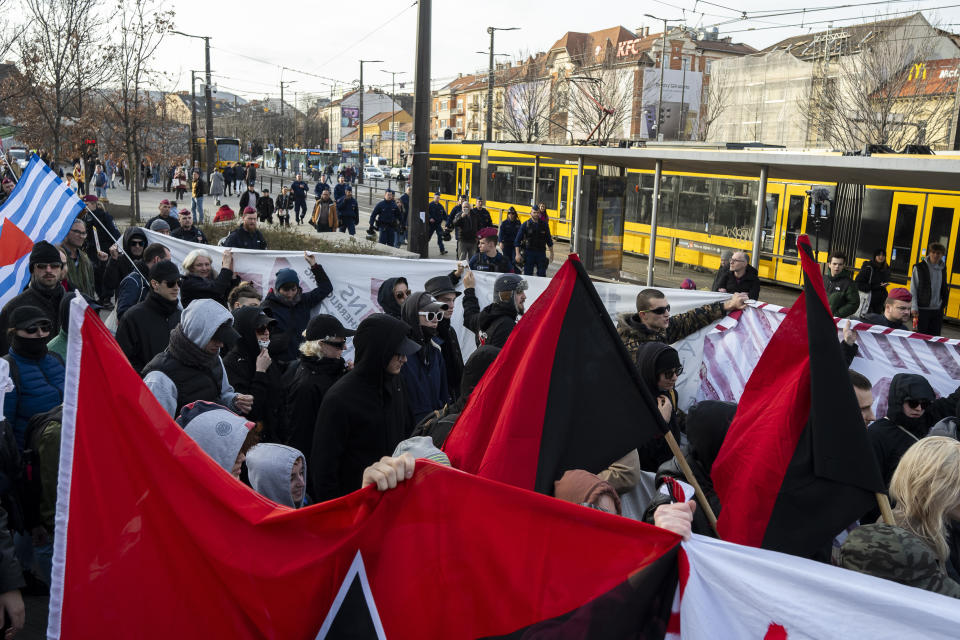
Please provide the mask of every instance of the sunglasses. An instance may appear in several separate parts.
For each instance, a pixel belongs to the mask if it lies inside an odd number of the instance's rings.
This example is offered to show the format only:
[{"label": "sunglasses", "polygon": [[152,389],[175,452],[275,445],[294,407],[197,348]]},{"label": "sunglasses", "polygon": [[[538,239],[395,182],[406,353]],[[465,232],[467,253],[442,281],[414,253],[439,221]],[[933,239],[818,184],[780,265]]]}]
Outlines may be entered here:
[{"label": "sunglasses", "polygon": [[682,374],[684,369],[682,365],[675,368],[666,370],[661,372],[665,377],[670,378],[675,376],[678,377]]},{"label": "sunglasses", "polygon": [[908,406],[912,409],[923,408],[921,409],[925,410],[930,406],[931,402],[930,400],[919,400],[911,398],[907,398],[905,401]]},{"label": "sunglasses", "polygon": [[645,312],[652,313],[658,315],[662,315],[665,313],[670,311],[671,307],[668,303],[668,305],[651,309],[646,310]]},{"label": "sunglasses", "polygon": [[133,240],[129,242],[130,247],[131,246],[144,246],[145,243],[143,241]]},{"label": "sunglasses", "polygon": [[38,323],[23,329],[28,335],[34,335],[41,331],[49,333],[51,329],[51,323]]},{"label": "sunglasses", "polygon": [[410,291],[399,291],[394,294],[397,299],[404,299],[410,295]]},{"label": "sunglasses", "polygon": [[333,348],[340,350],[345,349],[346,345],[346,341],[332,341],[324,340],[320,341],[327,345]]},{"label": "sunglasses", "polygon": [[42,271],[49,269],[58,269],[62,268],[63,264],[62,262],[52,262],[50,263],[35,263],[34,267]]},{"label": "sunglasses", "polygon": [[443,317],[443,311],[419,311],[418,314],[425,317],[428,322],[439,322]]},{"label": "sunglasses", "polygon": [[260,326],[255,329],[255,332],[259,334],[265,333],[269,330],[269,326],[267,325],[262,325],[264,326]]},{"label": "sunglasses", "polygon": [[164,284],[169,288],[179,287],[179,280],[173,279],[175,280],[169,280],[163,281],[163,285]]}]

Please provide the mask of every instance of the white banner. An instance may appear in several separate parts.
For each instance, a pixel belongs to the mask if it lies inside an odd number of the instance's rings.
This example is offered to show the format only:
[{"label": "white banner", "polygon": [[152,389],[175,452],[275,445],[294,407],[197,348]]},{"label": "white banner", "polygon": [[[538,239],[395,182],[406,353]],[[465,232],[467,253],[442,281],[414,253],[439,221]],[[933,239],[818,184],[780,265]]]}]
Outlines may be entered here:
[{"label": "white banner", "polygon": [[[411,291],[422,290],[426,281],[433,277],[450,273],[456,266],[456,262],[439,259],[415,259],[349,254],[318,254],[317,258],[333,283],[333,293],[313,312],[334,315],[348,328],[355,328],[369,314],[381,312],[377,299],[378,287],[388,278],[402,276],[407,279]],[[315,283],[302,252],[234,249],[234,272],[244,280],[249,280],[265,295],[273,286],[277,270],[289,267],[299,272],[303,291],[313,290]],[[615,323],[617,313],[636,310],[636,296],[644,286],[625,284],[595,283],[596,290]],[[224,247],[195,244],[146,230],[149,242],[159,242],[169,247],[173,263],[180,265],[188,252],[199,247],[207,250],[213,257],[213,265],[219,268]],[[662,289],[669,298],[674,314],[711,302],[728,298],[728,294],[674,289]],[[697,334],[677,345],[686,371],[695,372],[700,368]],[[475,271],[477,295],[481,308],[492,302],[494,281],[499,274]],[[461,347],[465,358],[475,349],[474,333],[462,327],[462,304],[457,304],[452,321],[453,326],[458,329]],[[527,309],[548,286],[550,279],[528,276]],[[684,374],[680,381],[690,385],[682,388],[692,403],[698,381],[693,374]],[[352,358],[352,343],[345,357]]]},{"label": "white banner", "polygon": [[[866,376],[873,383],[874,413],[878,418],[886,415],[889,385],[893,376],[898,373],[915,373],[925,377],[939,396],[947,396],[960,386],[960,341],[941,337],[927,338],[910,332],[854,322],[851,327],[856,331],[859,350],[850,367]],[[711,399],[738,401],[761,353],[784,318],[788,309],[758,302],[735,317],[728,317],[717,323],[716,328],[707,332],[702,344],[703,361],[699,374],[699,388],[696,393],[696,400]],[[838,320],[838,340],[842,338],[842,328],[847,320]]]}]

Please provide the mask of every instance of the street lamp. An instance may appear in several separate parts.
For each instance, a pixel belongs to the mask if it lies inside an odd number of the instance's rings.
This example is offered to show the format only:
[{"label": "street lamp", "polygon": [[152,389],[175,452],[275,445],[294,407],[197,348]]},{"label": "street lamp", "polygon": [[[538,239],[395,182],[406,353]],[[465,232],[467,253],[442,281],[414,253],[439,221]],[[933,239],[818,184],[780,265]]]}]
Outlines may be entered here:
[{"label": "street lamp", "polygon": [[[282,118],[284,114],[284,87],[297,82],[296,80],[290,81],[285,81],[281,80],[280,85],[280,114],[281,118],[280,125],[280,130],[278,142],[279,148],[279,168],[282,175],[285,171],[285,154],[283,148],[283,130],[284,124]],[[294,119],[296,120],[296,113],[295,111]]]},{"label": "street lamp", "polygon": [[[208,174],[213,171],[215,154],[214,149],[212,104],[211,87],[210,50],[210,37],[194,35],[175,30],[171,30],[172,33],[184,36],[189,38],[202,39],[205,41],[205,86],[204,93],[206,104],[206,170],[204,173]],[[193,151],[191,148],[191,156]]]},{"label": "street lamp", "polygon": [[489,53],[489,62],[488,81],[486,124],[485,137],[487,141],[492,141],[492,109],[494,85],[494,36],[496,31],[503,31],[518,30],[518,27],[503,28],[490,26],[486,28],[490,36]]},{"label": "street lamp", "polygon": [[398,72],[385,70],[381,69],[381,72],[391,74],[392,78],[391,83],[391,99],[392,103],[391,110],[391,165],[395,165],[395,140],[396,136],[395,123],[395,79],[396,75],[407,73],[402,71]]},{"label": "street lamp", "polygon": [[[648,14],[644,14],[646,17],[663,22],[662,50],[660,64],[661,69],[656,126],[658,139],[662,140],[661,126],[663,117],[662,105],[664,77],[664,71],[666,62],[667,50],[666,38],[667,34],[667,22],[678,22],[683,21],[678,19],[665,19]],[[682,112],[683,105],[680,106]]]},{"label": "street lamp", "polygon": [[359,160],[358,179],[358,184],[363,184],[364,151],[363,128],[364,121],[363,112],[364,91],[363,74],[363,65],[366,63],[374,63],[385,62],[382,60],[366,60],[360,59],[360,76],[359,81],[360,87],[359,94],[359,106],[358,139],[358,156]]}]

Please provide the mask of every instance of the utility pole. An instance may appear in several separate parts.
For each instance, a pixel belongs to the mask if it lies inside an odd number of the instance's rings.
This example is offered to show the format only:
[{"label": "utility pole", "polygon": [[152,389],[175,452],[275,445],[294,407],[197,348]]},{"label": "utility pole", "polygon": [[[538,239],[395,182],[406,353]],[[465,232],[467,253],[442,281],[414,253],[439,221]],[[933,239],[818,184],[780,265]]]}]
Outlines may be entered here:
[{"label": "utility pole", "polygon": [[190,155],[190,167],[193,168],[195,159],[197,135],[196,95],[195,90],[195,71],[191,69],[191,132]]},{"label": "utility pole", "polygon": [[[213,172],[215,153],[214,149],[213,126],[212,99],[211,91],[212,85],[210,61],[210,37],[193,35],[174,30],[170,32],[186,37],[205,40],[205,88],[204,93],[206,104],[206,136],[205,140],[206,152],[206,173]],[[193,162],[194,146],[196,139],[196,117],[194,108],[192,130],[191,162]],[[193,101],[195,105],[195,92],[193,88],[193,72],[191,72]]]},{"label": "utility pole", "polygon": [[[280,114],[281,118],[280,125],[280,130],[278,142],[279,148],[279,168],[281,173],[283,173],[285,169],[285,157],[283,143],[283,128],[284,124],[283,120],[284,110],[284,87],[297,81],[285,81],[281,80],[280,85]],[[295,110],[294,119],[296,119],[296,108]]]},{"label": "utility pole", "polygon": [[358,156],[359,160],[358,179],[358,184],[363,184],[364,152],[363,126],[364,122],[363,108],[364,96],[363,69],[364,63],[384,62],[381,60],[364,60],[360,59],[359,98],[359,111],[358,115],[359,119],[357,130],[358,134]]},{"label": "utility pole", "polygon": [[518,30],[518,27],[501,28],[491,26],[486,29],[490,36],[489,51],[489,61],[486,107],[485,138],[488,142],[492,140],[492,114],[494,83],[494,36],[496,31],[503,31]]},{"label": "utility pole", "polygon": [[396,136],[395,121],[396,104],[395,103],[395,79],[396,75],[406,73],[402,71],[400,72],[381,70],[382,72],[391,74],[392,78],[391,83],[391,99],[393,104],[391,110],[391,165],[396,165],[395,154],[395,140]]},{"label": "utility pole", "polygon": [[414,108],[414,132],[412,170],[410,175],[411,193],[408,216],[409,240],[408,250],[419,254],[421,258],[428,258],[428,246],[425,219],[421,221],[420,212],[427,212],[429,196],[429,150],[430,138],[429,134],[431,95],[430,85],[431,69],[431,26],[432,0],[419,0],[418,5]]},{"label": "utility pole", "polygon": [[663,22],[662,49],[660,64],[661,71],[658,102],[657,109],[657,134],[658,140],[663,141],[662,128],[664,117],[662,106],[665,67],[667,63],[667,24],[670,20],[676,22],[678,20],[671,20],[660,18],[649,14],[645,14],[646,17]]}]

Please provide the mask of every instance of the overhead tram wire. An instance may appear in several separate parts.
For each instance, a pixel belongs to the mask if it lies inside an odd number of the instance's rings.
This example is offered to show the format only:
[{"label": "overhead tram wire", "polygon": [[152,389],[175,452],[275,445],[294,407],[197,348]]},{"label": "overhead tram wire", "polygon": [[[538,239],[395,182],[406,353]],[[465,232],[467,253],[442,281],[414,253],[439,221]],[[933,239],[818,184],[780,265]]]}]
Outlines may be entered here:
[{"label": "overhead tram wire", "polygon": [[[864,21],[864,16],[850,16],[852,17],[826,19],[815,21],[806,21],[805,25],[821,24],[825,24],[850,21]],[[732,30],[725,30],[724,33],[729,34],[743,33],[786,28],[778,26],[770,26],[766,27],[761,27],[747,28]],[[958,8],[960,4],[950,4],[926,8],[925,11],[933,11],[941,9]],[[916,10],[904,11],[885,14],[884,17],[910,15],[917,12]]]},{"label": "overhead tram wire", "polygon": [[379,26],[357,40],[353,41],[349,46],[340,50],[340,52],[319,66],[321,67],[325,67],[379,31],[387,26],[402,15],[417,5],[417,1],[414,1],[413,3],[407,6],[398,13]]},{"label": "overhead tram wire", "polygon": [[[730,18],[723,22],[718,22],[708,26],[720,27],[746,21],[755,21],[762,22],[761,18],[780,17],[795,15],[806,15],[812,13],[828,11],[835,11],[848,8],[859,8],[867,6],[886,5],[905,2],[916,3],[917,0],[875,0],[869,2],[828,6],[829,7],[813,7],[805,9],[790,9],[765,13],[753,14],[746,12],[744,17],[734,19]],[[898,13],[905,14],[934,10],[941,7],[926,7]],[[920,2],[934,0],[919,0]],[[783,25],[792,27],[796,25]],[[810,23],[805,21],[805,25]]]}]

